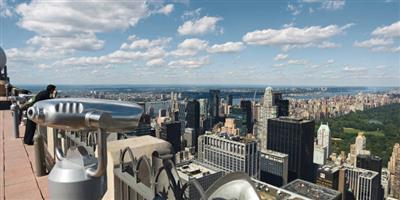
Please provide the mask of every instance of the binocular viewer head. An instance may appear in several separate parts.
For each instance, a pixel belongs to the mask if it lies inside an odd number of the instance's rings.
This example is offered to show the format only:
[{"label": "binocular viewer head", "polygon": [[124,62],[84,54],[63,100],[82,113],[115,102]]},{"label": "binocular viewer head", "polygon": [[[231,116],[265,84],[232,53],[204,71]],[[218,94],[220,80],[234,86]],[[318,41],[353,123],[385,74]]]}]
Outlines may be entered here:
[{"label": "binocular viewer head", "polygon": [[28,109],[27,114],[28,118],[42,126],[47,126],[58,129],[78,131],[93,130],[100,128],[106,129],[110,131],[120,132],[129,131],[136,129],[143,112],[143,109],[138,105],[134,103],[115,101],[111,100],[95,99],[66,98],[64,99],[53,99],[41,101],[38,102]]}]

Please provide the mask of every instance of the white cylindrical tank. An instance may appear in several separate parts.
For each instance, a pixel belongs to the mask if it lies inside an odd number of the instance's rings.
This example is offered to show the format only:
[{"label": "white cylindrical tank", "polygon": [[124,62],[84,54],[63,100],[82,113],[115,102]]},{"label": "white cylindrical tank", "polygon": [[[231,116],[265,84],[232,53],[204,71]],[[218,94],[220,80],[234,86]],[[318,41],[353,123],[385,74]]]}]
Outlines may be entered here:
[{"label": "white cylindrical tank", "polygon": [[6,55],[3,49],[0,47],[0,71],[6,66],[7,60]]}]

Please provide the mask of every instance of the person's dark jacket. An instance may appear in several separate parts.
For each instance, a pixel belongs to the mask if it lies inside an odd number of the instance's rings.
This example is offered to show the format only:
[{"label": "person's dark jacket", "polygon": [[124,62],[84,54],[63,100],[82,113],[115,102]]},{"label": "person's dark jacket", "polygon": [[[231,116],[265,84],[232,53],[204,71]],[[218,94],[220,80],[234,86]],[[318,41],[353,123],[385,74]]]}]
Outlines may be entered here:
[{"label": "person's dark jacket", "polygon": [[43,90],[33,97],[26,103],[21,107],[22,110],[26,110],[27,109],[37,102],[42,100],[46,100],[51,98],[51,94],[50,91],[46,90]]}]

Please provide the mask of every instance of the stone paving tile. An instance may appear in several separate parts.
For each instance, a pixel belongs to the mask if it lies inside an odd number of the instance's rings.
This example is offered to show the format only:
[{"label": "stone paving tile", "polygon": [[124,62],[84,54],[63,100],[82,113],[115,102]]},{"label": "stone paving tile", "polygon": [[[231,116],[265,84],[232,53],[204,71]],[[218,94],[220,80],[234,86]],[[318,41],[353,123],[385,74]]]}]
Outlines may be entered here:
[{"label": "stone paving tile", "polygon": [[7,186],[5,188],[5,198],[6,200],[11,199],[27,199],[31,200],[38,199],[42,199],[42,198],[37,186],[36,181],[32,180],[32,181],[25,182],[18,184]]},{"label": "stone paving tile", "polygon": [[31,169],[19,170],[21,169],[16,169],[12,170],[7,170],[5,174],[5,186],[17,184],[30,181],[35,181],[35,178],[32,173]]},{"label": "stone paving tile", "polygon": [[47,186],[47,176],[38,178],[36,178],[32,168],[35,165],[32,162],[34,154],[33,146],[25,146],[22,141],[22,138],[24,134],[24,127],[20,127],[20,138],[16,139],[13,134],[11,113],[8,111],[0,111],[0,185],[0,199],[43,199],[44,195],[48,197]]},{"label": "stone paving tile", "polygon": [[5,198],[4,183],[4,179],[1,177],[4,177],[4,159],[3,161],[4,155],[4,147],[3,143],[4,127],[3,128],[4,119],[3,114],[4,116],[4,112],[0,112],[0,199],[4,200],[3,199]]},{"label": "stone paving tile", "polygon": [[38,177],[37,179],[41,193],[42,193],[44,199],[49,199],[48,184],[48,177],[46,176],[42,176],[44,177]]}]

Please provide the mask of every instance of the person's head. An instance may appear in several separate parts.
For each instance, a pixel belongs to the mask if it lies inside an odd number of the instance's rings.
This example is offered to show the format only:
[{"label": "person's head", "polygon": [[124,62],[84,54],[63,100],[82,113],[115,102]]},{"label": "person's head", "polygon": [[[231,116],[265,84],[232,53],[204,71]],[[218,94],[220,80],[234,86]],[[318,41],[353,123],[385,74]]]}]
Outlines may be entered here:
[{"label": "person's head", "polygon": [[51,84],[49,84],[46,89],[51,95],[52,98],[55,98],[57,93],[56,86]]}]

